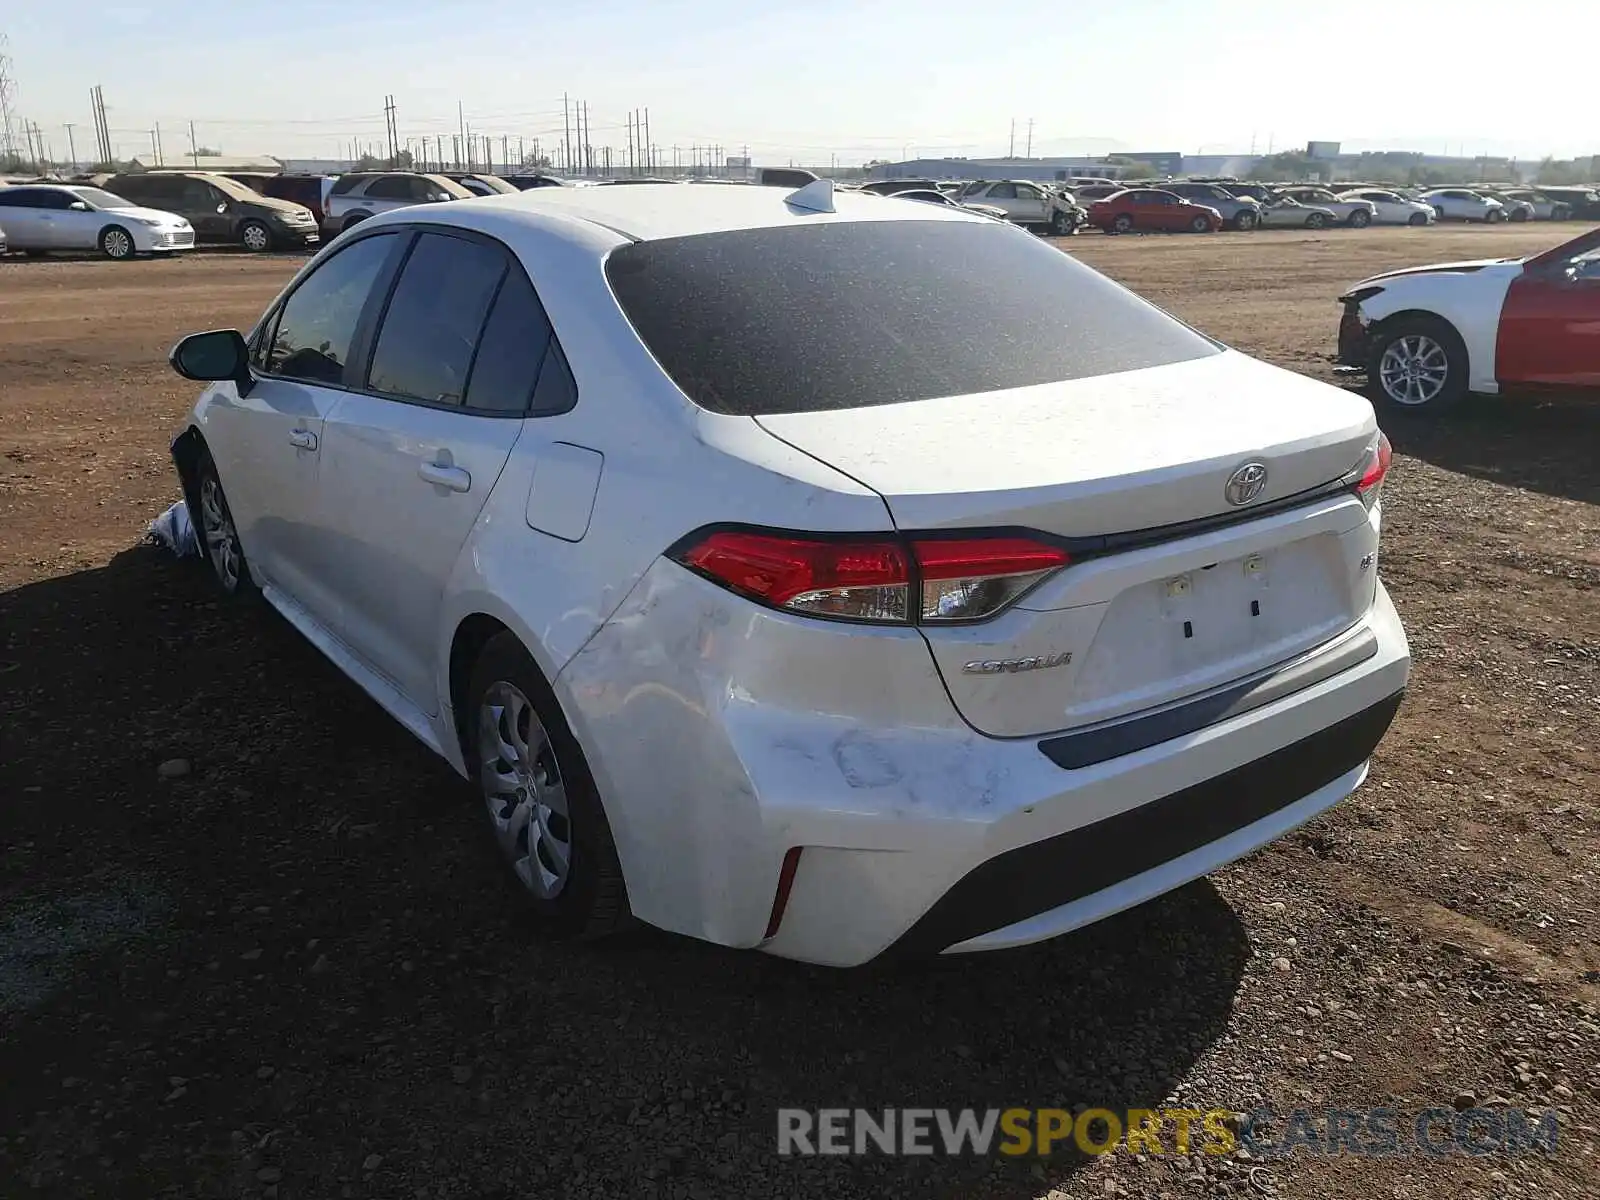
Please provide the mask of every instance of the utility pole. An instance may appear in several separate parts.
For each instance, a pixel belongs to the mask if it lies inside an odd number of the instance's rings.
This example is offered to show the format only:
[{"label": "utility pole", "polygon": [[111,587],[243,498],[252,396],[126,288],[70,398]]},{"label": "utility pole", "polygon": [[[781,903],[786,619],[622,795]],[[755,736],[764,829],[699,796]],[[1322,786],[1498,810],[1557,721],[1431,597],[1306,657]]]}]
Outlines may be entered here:
[{"label": "utility pole", "polygon": [[[455,143],[458,148],[464,145],[466,142],[466,125],[464,117],[464,107],[461,101],[458,100],[458,127],[459,141]],[[456,166],[459,170],[460,165],[458,149]]]},{"label": "utility pole", "polygon": [[571,169],[570,162],[570,121],[568,111],[568,98],[565,92],[563,98],[564,129],[562,154],[563,170],[570,174]]},{"label": "utility pole", "polygon": [[625,117],[628,157],[630,174],[634,174],[633,151],[633,118],[631,112]]},{"label": "utility pole", "polygon": [[71,168],[75,171],[77,164],[73,134],[74,123],[68,122],[63,124],[67,134],[69,145],[69,156]]},{"label": "utility pole", "polygon": [[647,105],[644,109],[644,142],[646,149],[647,174],[654,174],[655,169],[654,158],[654,149],[650,134],[649,111]]},{"label": "utility pole", "polygon": [[1010,134],[1010,138],[1008,148],[1008,158],[1014,158],[1015,132],[1016,123],[1014,117],[1011,121]]},{"label": "utility pole", "polygon": [[195,168],[198,169],[198,147],[196,139],[194,121],[189,121],[189,128],[191,144],[191,153]]},{"label": "utility pole", "polygon": [[1027,126],[1026,157],[1031,160],[1032,158],[1032,146],[1034,122],[1034,118],[1029,117]]},{"label": "utility pole", "polygon": [[15,84],[12,74],[12,61],[9,55],[9,42],[4,34],[0,34],[0,157],[13,158],[18,154],[15,139],[15,115],[13,109],[15,98]]}]

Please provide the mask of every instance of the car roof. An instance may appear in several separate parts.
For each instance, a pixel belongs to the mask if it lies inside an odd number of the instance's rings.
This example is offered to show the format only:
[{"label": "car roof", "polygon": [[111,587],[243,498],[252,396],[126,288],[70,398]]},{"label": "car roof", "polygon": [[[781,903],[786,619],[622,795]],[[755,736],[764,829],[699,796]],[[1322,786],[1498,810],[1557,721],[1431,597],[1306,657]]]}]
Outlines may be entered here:
[{"label": "car roof", "polygon": [[[989,223],[983,216],[931,205],[885,205],[880,197],[834,189],[832,197],[833,212],[819,212],[786,203],[798,190],[771,186],[734,188],[642,187],[549,188],[472,200],[472,210],[487,222],[505,220],[515,223],[542,215],[573,217],[639,241],[790,225],[876,220],[947,220]],[[439,219],[446,219],[450,206],[440,206]]]}]

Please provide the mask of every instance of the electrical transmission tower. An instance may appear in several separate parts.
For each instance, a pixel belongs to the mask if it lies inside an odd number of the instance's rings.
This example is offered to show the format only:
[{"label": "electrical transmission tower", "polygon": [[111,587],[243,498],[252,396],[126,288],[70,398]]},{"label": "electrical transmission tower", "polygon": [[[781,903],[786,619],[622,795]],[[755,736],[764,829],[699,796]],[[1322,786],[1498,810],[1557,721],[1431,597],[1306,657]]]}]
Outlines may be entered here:
[{"label": "electrical transmission tower", "polygon": [[6,35],[0,32],[0,139],[0,157],[12,162],[19,158],[16,141],[16,120],[14,112],[15,90],[12,61],[9,54],[9,44]]}]

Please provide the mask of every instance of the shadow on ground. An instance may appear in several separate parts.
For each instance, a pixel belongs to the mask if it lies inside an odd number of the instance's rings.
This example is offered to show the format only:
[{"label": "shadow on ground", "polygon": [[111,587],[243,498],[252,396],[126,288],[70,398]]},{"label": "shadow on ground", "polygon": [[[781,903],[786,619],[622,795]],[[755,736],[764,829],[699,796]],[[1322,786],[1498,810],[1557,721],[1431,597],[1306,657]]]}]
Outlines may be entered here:
[{"label": "shadow on ground", "polygon": [[1396,451],[1453,471],[1497,483],[1588,503],[1600,502],[1600,389],[1591,394],[1563,396],[1469,396],[1447,417],[1428,419],[1386,416],[1382,423]]},{"label": "shadow on ground", "polygon": [[[0,1174],[36,1197],[193,1195],[479,1197],[557,1194],[686,1197],[806,1192],[838,1196],[922,1188],[941,1194],[1035,1197],[1082,1162],[1021,1163],[968,1159],[780,1160],[774,1150],[778,1107],[1156,1106],[1225,1027],[1250,950],[1237,918],[1204,882],[1091,929],[1030,950],[841,973],[730,952],[647,930],[596,946],[545,945],[526,934],[459,783],[274,615],[216,601],[199,569],[142,548],[97,569],[0,594],[0,774],[3,913],[27,917],[31,963],[0,957],[0,972],[29,972],[36,988],[4,1015],[0,1066]],[[128,909],[138,918],[83,930],[51,913]],[[157,766],[181,757],[188,773],[161,779]]]}]

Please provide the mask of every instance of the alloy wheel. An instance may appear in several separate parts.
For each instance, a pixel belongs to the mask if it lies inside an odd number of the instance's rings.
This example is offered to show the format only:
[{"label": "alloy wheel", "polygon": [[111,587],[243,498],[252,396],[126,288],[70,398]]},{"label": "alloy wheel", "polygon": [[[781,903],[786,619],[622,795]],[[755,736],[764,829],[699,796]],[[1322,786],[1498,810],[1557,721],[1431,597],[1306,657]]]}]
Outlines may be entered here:
[{"label": "alloy wheel", "polygon": [[1449,373],[1448,356],[1443,346],[1431,337],[1423,334],[1408,334],[1395,340],[1384,351],[1379,363],[1380,382],[1385,394],[1397,404],[1409,407],[1421,406],[1433,401],[1444,389]]},{"label": "alloy wheel", "polygon": [[120,260],[131,256],[133,249],[133,244],[130,236],[124,231],[120,229],[112,229],[107,232],[103,241],[103,247],[107,256],[115,260]]},{"label": "alloy wheel", "polygon": [[234,525],[219,483],[214,476],[209,476],[201,482],[200,497],[200,519],[201,531],[210,561],[221,585],[229,593],[236,591],[241,581],[242,552]]},{"label": "alloy wheel", "polygon": [[552,740],[527,697],[515,684],[502,680],[489,686],[480,705],[478,721],[479,775],[484,802],[501,850],[524,887],[542,901],[558,898],[570,879],[572,850],[570,816],[565,782]]},{"label": "alloy wheel", "polygon": [[242,240],[245,248],[253,252],[262,252],[268,249],[270,245],[270,237],[267,230],[261,225],[252,223],[245,226],[242,232]]}]

